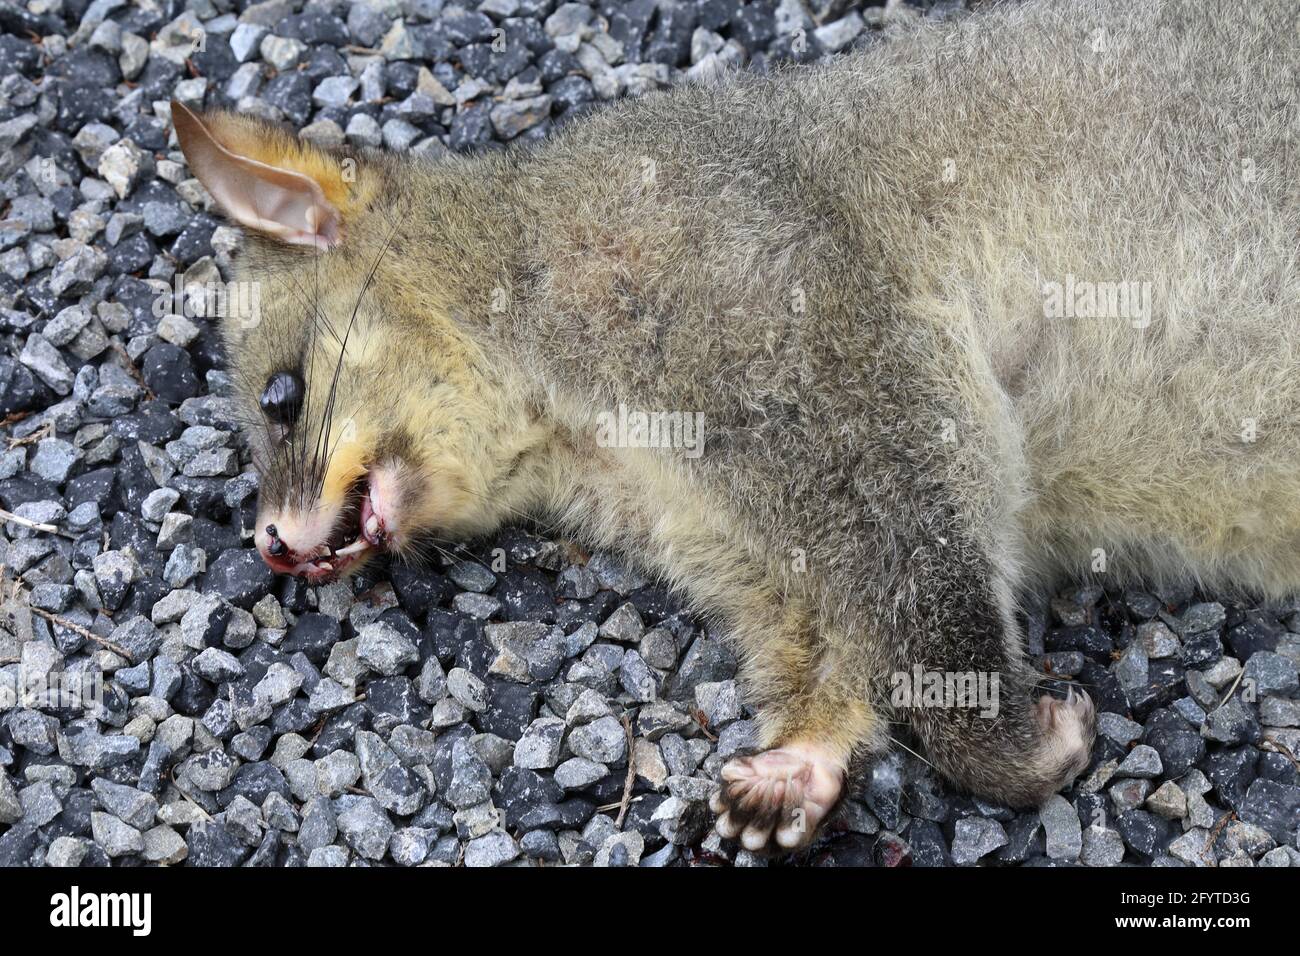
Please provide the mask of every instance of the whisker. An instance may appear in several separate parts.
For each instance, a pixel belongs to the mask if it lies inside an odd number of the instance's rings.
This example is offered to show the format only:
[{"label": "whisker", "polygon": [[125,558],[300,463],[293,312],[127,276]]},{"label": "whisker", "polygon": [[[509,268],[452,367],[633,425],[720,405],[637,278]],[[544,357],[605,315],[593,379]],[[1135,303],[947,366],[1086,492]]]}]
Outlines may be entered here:
[{"label": "whisker", "polygon": [[320,461],[322,435],[325,443],[325,456],[317,470],[317,481],[313,487],[317,497],[322,489],[329,462],[337,448],[337,440],[331,445],[329,435],[332,425],[338,385],[348,342],[360,311],[360,307],[396,234],[399,223],[395,219],[357,294],[345,332],[337,363],[331,381],[330,392],[326,405],[326,412],[317,435],[315,460]]}]

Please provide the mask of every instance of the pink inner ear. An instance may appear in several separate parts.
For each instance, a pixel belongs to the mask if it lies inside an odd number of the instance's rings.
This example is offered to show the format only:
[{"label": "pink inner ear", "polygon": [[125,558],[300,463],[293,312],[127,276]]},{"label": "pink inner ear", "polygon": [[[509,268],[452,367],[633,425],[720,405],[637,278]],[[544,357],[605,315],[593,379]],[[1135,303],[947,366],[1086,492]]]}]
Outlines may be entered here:
[{"label": "pink inner ear", "polygon": [[272,166],[228,150],[214,138],[200,119],[182,104],[173,103],[173,119],[183,151],[195,174],[229,216],[242,225],[266,233],[291,244],[310,245],[324,250],[336,246],[341,237],[341,219],[338,212],[326,199],[317,183],[309,177],[294,171]]},{"label": "pink inner ear", "polygon": [[307,187],[295,182],[284,183],[265,176],[235,176],[228,188],[233,195],[231,203],[243,203],[242,213],[231,213],[254,228],[281,238],[291,243],[312,244],[326,249],[336,244],[338,237],[338,214],[320,193],[319,187],[308,178],[297,174],[288,174],[296,179],[306,181]]}]

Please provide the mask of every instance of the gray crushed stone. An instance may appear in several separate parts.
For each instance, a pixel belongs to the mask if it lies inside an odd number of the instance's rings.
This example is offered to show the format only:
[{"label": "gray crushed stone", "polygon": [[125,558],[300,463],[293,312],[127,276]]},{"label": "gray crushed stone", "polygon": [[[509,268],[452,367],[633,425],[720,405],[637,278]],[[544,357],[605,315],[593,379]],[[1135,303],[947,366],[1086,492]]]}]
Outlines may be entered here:
[{"label": "gray crushed stone", "polygon": [[[611,553],[576,563],[568,547],[514,528],[423,571],[394,567],[319,589],[271,577],[250,545],[257,482],[225,397],[229,384],[210,319],[154,311],[159,286],[226,275],[239,234],[212,214],[169,137],[168,98],[288,121],[319,142],[388,147],[432,156],[535,140],[608,100],[789,60],[812,61],[876,42],[888,18],[960,16],[965,3],[947,0],[878,6],[822,0],[682,0],[667,14],[651,1],[269,2],[197,5],[171,19],[161,4],[26,4],[23,36],[0,35],[0,410],[7,440],[0,455],[0,507],[55,534],[7,520],[0,543],[8,600],[0,608],[0,865],[403,866],[1010,865],[1300,866],[1300,603],[1257,608],[1182,589],[1156,593],[1071,587],[1029,614],[1030,643],[1052,690],[1067,677],[1089,688],[1099,712],[1099,740],[1081,781],[1036,810],[1010,811],[950,791],[922,760],[898,749],[870,763],[815,845],[790,860],[760,859],[715,834],[706,801],[725,759],[753,742],[754,725],[722,634],[684,611],[674,596]],[[102,701],[57,706],[29,690],[31,678],[102,680]],[[630,758],[636,763],[626,820],[616,823]]]}]

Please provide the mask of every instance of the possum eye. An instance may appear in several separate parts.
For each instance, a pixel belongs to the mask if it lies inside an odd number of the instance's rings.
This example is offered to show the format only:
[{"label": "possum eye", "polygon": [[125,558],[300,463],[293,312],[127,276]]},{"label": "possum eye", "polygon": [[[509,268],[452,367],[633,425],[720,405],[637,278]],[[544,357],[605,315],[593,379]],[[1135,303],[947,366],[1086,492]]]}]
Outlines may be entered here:
[{"label": "possum eye", "polygon": [[282,371],[274,374],[270,377],[259,399],[260,407],[269,419],[283,426],[292,425],[298,416],[303,400],[303,383],[297,375]]}]

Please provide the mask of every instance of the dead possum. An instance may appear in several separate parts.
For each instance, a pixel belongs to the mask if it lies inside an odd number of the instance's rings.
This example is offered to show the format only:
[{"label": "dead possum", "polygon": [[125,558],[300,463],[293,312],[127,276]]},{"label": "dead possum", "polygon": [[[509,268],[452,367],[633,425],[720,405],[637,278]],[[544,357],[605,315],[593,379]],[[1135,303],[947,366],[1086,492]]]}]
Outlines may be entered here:
[{"label": "dead possum", "polygon": [[931,761],[956,784],[991,801],[1032,806],[1067,784],[1087,765],[1094,726],[1088,695],[1042,696],[1015,614],[1017,596],[1070,574],[1106,582],[1186,580],[1273,596],[1300,590],[1300,345],[1298,36],[1289,3],[1251,3],[1224,17],[1200,2],[1118,2],[1000,5],[960,20],[911,27],[866,52],[769,77],[745,76],[615,103],[534,146],[431,162],[383,152],[324,150],[253,118],[172,108],[189,165],[227,215],[249,230],[235,280],[259,285],[258,314],[227,316],[223,327],[261,480],[257,546],[275,570],[319,581],[350,572],[381,550],[412,557],[422,536],[477,537],[524,513],[646,565],[727,627],[760,728],[760,752],[727,763],[714,803],[719,831],[753,849],[804,846],[843,792],[849,759],[888,747],[890,722],[907,725]]}]

